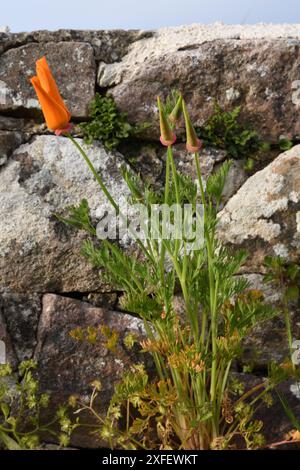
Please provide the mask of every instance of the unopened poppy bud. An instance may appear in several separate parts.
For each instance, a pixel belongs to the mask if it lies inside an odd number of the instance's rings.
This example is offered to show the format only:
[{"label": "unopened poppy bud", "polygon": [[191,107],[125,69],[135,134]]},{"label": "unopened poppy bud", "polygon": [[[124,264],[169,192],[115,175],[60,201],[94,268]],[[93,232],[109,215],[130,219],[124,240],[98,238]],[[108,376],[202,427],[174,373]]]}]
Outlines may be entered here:
[{"label": "unopened poppy bud", "polygon": [[172,130],[164,111],[162,107],[161,101],[159,97],[157,99],[159,112],[160,124],[160,134],[161,132],[160,140],[163,146],[171,146],[176,141],[176,137]]},{"label": "unopened poppy bud", "polygon": [[45,56],[42,57],[42,58],[36,61],[36,76],[32,77],[31,82],[35,90],[43,112],[46,121],[47,127],[58,135],[69,132],[71,126],[70,123],[71,115],[62,98],[54,78],[53,77]]},{"label": "unopened poppy bud", "polygon": [[181,115],[182,111],[182,96],[181,93],[172,111],[169,115],[169,120],[174,124],[177,122]]},{"label": "unopened poppy bud", "polygon": [[185,120],[186,134],[186,147],[189,152],[197,152],[202,146],[202,141],[198,138],[196,133],[189,116],[184,100],[182,100],[182,107],[184,115]]}]

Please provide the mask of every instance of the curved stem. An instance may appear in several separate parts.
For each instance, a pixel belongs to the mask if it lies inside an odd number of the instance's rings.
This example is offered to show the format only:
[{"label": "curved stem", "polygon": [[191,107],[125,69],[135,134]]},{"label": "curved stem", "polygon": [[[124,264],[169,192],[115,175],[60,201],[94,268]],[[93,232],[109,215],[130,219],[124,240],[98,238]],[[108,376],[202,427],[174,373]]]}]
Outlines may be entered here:
[{"label": "curved stem", "polygon": [[[116,211],[116,214],[121,216],[123,220],[126,220],[125,216],[122,213],[118,204],[117,204],[107,188],[101,177],[97,172],[90,159],[79,143],[73,137],[71,134],[67,133],[65,137],[68,137],[84,159],[100,187],[108,200]],[[152,256],[147,249],[140,239],[136,239],[137,244],[138,244],[144,253],[152,263],[156,263]],[[130,225],[129,226],[129,230],[131,230]]]}]

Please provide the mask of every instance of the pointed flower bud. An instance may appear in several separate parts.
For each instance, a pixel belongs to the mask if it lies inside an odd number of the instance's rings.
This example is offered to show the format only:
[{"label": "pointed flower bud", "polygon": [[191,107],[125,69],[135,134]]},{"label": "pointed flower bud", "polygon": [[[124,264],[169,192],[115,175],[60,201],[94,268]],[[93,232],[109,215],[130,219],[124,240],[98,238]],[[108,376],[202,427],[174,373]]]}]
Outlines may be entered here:
[{"label": "pointed flower bud", "polygon": [[182,107],[184,115],[185,120],[186,134],[186,147],[189,152],[193,152],[194,153],[198,151],[202,147],[202,143],[200,139],[198,139],[197,135],[190,119],[184,100],[182,100]]},{"label": "pointed flower bud", "polygon": [[170,120],[172,124],[175,124],[177,122],[181,115],[182,111],[182,96],[181,93],[172,111],[169,116],[169,120]]},{"label": "pointed flower bud", "polygon": [[36,76],[31,78],[31,82],[34,88],[41,106],[45,119],[48,128],[53,131],[58,135],[68,132],[71,127],[70,123],[71,115],[62,98],[54,78],[49,67],[45,55],[42,58],[36,61]]},{"label": "pointed flower bud", "polygon": [[161,133],[160,140],[163,146],[171,146],[176,141],[176,137],[172,130],[168,120],[163,109],[161,101],[159,97],[157,99],[159,112],[160,124],[160,131]]}]

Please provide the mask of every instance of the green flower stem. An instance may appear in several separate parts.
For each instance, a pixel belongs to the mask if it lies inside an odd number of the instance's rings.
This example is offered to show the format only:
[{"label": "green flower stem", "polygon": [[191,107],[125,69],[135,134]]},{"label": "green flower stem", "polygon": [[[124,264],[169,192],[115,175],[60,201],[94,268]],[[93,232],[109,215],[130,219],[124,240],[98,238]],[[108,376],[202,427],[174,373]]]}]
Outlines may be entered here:
[{"label": "green flower stem", "polygon": [[167,151],[166,168],[165,187],[165,191],[164,200],[165,204],[168,204],[169,193],[170,181],[170,167],[171,163],[170,160],[170,156],[172,152],[171,147],[168,147]]},{"label": "green flower stem", "polygon": [[201,197],[202,202],[204,210],[204,222],[206,221],[207,203],[206,205],[205,193],[203,185],[201,170],[199,159],[199,153],[197,152],[196,151],[194,155],[195,159],[196,168],[197,176],[198,180],[200,189]]},{"label": "green flower stem", "polygon": [[216,416],[221,416],[222,410],[222,403],[228,380],[228,378],[232,363],[232,361],[229,361],[226,365],[226,362],[223,366],[223,360],[219,369],[218,391],[217,402],[216,407],[218,412]]},{"label": "green flower stem", "polygon": [[[182,271],[177,258],[178,256],[179,245],[178,244],[179,240],[175,240],[175,253],[172,253],[165,242],[162,240],[162,246],[160,262],[161,275],[165,276],[164,275],[164,263],[166,250],[167,250],[171,258],[182,288],[182,291],[189,315],[190,315],[189,298],[188,290],[186,284],[186,278],[187,260],[183,260],[183,269]],[[168,202],[170,173],[170,169],[172,169],[172,179],[175,187],[176,203],[180,205],[180,199],[177,174],[173,156],[172,148],[170,145],[167,150],[166,174],[165,191],[164,200],[167,205]],[[194,321],[193,327],[196,335],[197,335],[198,325],[197,326]],[[183,256],[186,257],[186,254]]]},{"label": "green flower stem", "polygon": [[[210,391],[210,397],[213,409],[216,410],[217,375],[217,338],[218,334],[217,327],[217,317],[216,312],[218,288],[218,283],[215,278],[214,265],[213,267],[214,259],[214,249],[213,236],[212,239],[206,226],[207,222],[208,211],[211,209],[211,205],[207,206],[203,184],[198,152],[195,152],[195,161],[197,174],[201,195],[202,202],[204,209],[204,225],[207,254],[208,268],[209,278],[210,300],[211,330],[212,356]],[[213,434],[216,438],[218,433],[217,427],[218,429],[217,417],[215,412],[213,412],[215,419],[213,423]],[[204,341],[204,336],[205,332],[202,331],[203,336],[202,340]]]},{"label": "green flower stem", "polygon": [[290,314],[287,300],[285,298],[283,304],[284,302],[283,308],[285,324],[287,337],[292,366],[294,371],[296,369],[295,365],[292,359],[293,353],[294,352],[293,347],[293,340],[292,329],[291,325]]},{"label": "green flower stem", "polygon": [[[152,356],[153,356],[156,368],[161,380],[165,380],[163,379],[168,375],[166,372],[164,364],[160,357],[158,353],[154,352],[153,352]],[[144,322],[144,327],[147,334],[147,337],[154,341],[155,341],[155,337],[152,330],[151,331],[151,326],[149,326],[148,321],[144,319],[143,324]]]},{"label": "green flower stem", "polygon": [[[167,300],[167,298],[165,286],[165,261],[166,245],[162,242],[160,257],[160,272],[161,282],[164,293],[165,304],[165,308],[168,309]],[[168,204],[169,195],[170,177],[170,168],[169,147],[167,152],[166,167],[165,185],[165,189],[164,200],[165,204]],[[168,311],[165,312],[168,313]]]},{"label": "green flower stem", "polygon": [[[198,324],[198,320],[191,308],[190,303],[190,298],[186,282],[187,261],[188,262],[187,258],[186,251],[184,251],[183,260],[183,269],[181,270],[179,266],[178,259],[178,255],[180,243],[180,239],[175,239],[175,247],[174,254],[172,258],[174,263],[176,259],[176,263],[174,264],[181,286],[188,315],[190,319],[191,325],[193,329],[194,337],[197,344],[197,340],[199,332]],[[176,167],[174,161],[173,154],[171,146],[168,149],[168,156],[170,161],[172,172],[172,179],[174,184],[176,201],[178,205],[181,203],[180,198],[178,180]]]},{"label": "green flower stem", "polygon": [[[90,159],[79,143],[73,137],[71,134],[67,133],[66,135],[81,154],[100,187],[103,192],[108,200],[114,208],[116,210],[116,214],[121,216],[124,220],[125,218],[121,211],[119,205],[115,201],[104,183],[101,177],[97,172],[94,167]],[[141,240],[137,239],[137,243],[140,247],[146,256],[155,264],[155,261],[152,256],[144,245]],[[129,228],[130,230],[130,225]]]},{"label": "green flower stem", "polygon": [[[204,188],[202,178],[201,169],[199,161],[199,153],[195,152],[194,156],[198,181],[200,190],[201,197],[201,201],[203,206],[204,214],[204,231],[206,231],[207,211],[207,207]],[[203,310],[202,315],[202,320],[201,337],[200,341],[202,345],[204,345],[205,339],[206,328],[207,318],[207,314],[206,310]]]},{"label": "green flower stem", "polygon": [[[168,148],[168,157],[170,161],[172,172],[172,177],[175,189],[176,202],[178,206],[181,202],[180,199],[178,181],[176,166],[175,165],[173,155],[172,148],[170,145]],[[179,248],[179,240],[175,238],[175,257],[177,257]]]},{"label": "green flower stem", "polygon": [[108,190],[105,185],[102,179],[95,169],[91,161],[86,153],[78,142],[74,139],[72,135],[68,133],[66,135],[81,154],[88,166],[96,180],[106,197],[109,201],[116,211],[117,215],[119,215],[120,211],[118,204],[116,203]]}]

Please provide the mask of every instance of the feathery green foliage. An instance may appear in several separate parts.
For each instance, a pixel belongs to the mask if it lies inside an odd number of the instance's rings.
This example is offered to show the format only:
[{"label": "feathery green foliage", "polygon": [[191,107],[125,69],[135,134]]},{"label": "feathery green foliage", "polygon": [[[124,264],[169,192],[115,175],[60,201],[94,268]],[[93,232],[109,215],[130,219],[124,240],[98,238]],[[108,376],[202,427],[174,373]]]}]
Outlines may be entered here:
[{"label": "feathery green foliage", "polygon": [[240,106],[236,107],[231,111],[225,111],[216,103],[213,113],[202,128],[198,129],[198,135],[203,140],[206,145],[226,150],[229,157],[235,159],[247,159],[259,152],[268,150],[269,146],[260,137],[256,131],[246,127],[239,122],[239,117],[241,110]]},{"label": "feathery green foliage", "polygon": [[[204,183],[201,173],[201,161],[197,152],[194,154],[197,182],[178,172],[174,163],[172,149],[169,145],[167,152],[165,185],[162,191],[157,191],[126,168],[122,170],[123,177],[130,191],[129,204],[143,204],[149,216],[153,204],[164,204],[170,209],[176,204],[181,207],[187,203],[192,207],[194,219],[190,220],[191,229],[200,218],[203,229],[203,239],[199,238],[194,246],[186,236],[163,238],[163,224],[159,224],[154,237],[149,231],[148,237],[137,240],[142,252],[127,253],[111,240],[88,240],[83,247],[83,253],[93,265],[105,273],[106,280],[123,292],[122,308],[138,316],[143,320],[146,336],[140,343],[143,352],[151,355],[155,364],[157,376],[152,379],[140,363],[125,371],[122,381],[117,385],[106,417],[98,417],[100,435],[112,448],[121,447],[128,449],[229,449],[238,446],[251,449],[263,446],[262,422],[255,419],[256,403],[261,399],[266,399],[275,382],[267,380],[245,392],[241,383],[230,378],[233,363],[242,353],[242,341],[256,325],[274,317],[278,312],[263,302],[263,293],[249,288],[248,282],[238,274],[246,258],[246,253],[239,251],[233,252],[221,245],[217,236],[218,214],[222,194],[230,166],[228,161]],[[239,111],[211,120],[210,137],[221,122],[226,127],[220,133],[221,145],[234,142],[243,147],[256,142],[256,135],[244,132],[239,141],[234,135],[240,128],[235,124]],[[83,209],[72,211],[71,223],[91,233],[87,205]],[[95,386],[89,403],[78,403],[78,412],[87,411],[95,415],[95,399],[100,390]],[[171,114],[177,95],[167,102],[167,114]],[[175,301],[179,294],[181,301],[181,309]],[[134,343],[126,340],[129,349]],[[175,218],[170,215],[169,224]],[[203,211],[197,212],[200,204]]]},{"label": "feathery green foliage", "polygon": [[148,124],[131,125],[127,120],[127,114],[118,111],[117,107],[112,97],[103,96],[96,92],[94,99],[90,104],[90,121],[88,122],[81,123],[80,126],[84,134],[84,139],[86,143],[90,144],[95,140],[100,140],[107,149],[110,150],[117,148],[122,141],[127,139],[131,136],[136,135],[149,126]]}]

